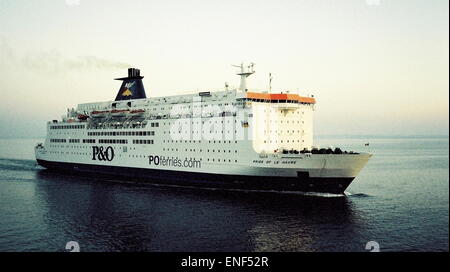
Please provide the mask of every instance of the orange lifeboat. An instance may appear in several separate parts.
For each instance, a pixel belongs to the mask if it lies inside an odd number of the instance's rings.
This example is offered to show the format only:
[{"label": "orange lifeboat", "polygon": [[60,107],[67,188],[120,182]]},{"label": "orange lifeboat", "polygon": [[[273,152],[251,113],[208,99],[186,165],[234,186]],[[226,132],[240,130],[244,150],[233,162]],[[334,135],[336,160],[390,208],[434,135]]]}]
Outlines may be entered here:
[{"label": "orange lifeboat", "polygon": [[82,120],[86,120],[89,116],[84,114],[78,114],[77,117],[77,119]]},{"label": "orange lifeboat", "polygon": [[107,115],[108,113],[109,115],[109,111],[93,111],[92,113],[91,111],[91,116],[95,118],[106,117]]},{"label": "orange lifeboat", "polygon": [[115,109],[111,111],[111,115],[114,116],[123,116],[127,115],[128,112],[129,114],[129,110],[127,109]]}]

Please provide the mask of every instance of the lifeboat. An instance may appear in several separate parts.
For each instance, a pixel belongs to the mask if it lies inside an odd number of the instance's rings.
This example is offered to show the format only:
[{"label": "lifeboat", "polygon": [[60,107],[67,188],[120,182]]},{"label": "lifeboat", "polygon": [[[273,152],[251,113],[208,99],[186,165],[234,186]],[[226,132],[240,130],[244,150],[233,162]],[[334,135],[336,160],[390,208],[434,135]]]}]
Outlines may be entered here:
[{"label": "lifeboat", "polygon": [[138,109],[130,111],[130,114],[134,116],[140,116],[144,114],[145,112],[145,110],[143,109]]},{"label": "lifeboat", "polygon": [[114,116],[118,117],[119,116],[124,116],[128,114],[129,112],[129,110],[127,109],[115,109],[111,111],[111,115]]},{"label": "lifeboat", "polygon": [[82,120],[86,120],[89,116],[84,114],[78,114],[77,117],[77,119]]},{"label": "lifeboat", "polygon": [[109,113],[109,111],[93,111],[92,113],[91,111],[91,116],[95,118],[97,118],[106,117]]}]

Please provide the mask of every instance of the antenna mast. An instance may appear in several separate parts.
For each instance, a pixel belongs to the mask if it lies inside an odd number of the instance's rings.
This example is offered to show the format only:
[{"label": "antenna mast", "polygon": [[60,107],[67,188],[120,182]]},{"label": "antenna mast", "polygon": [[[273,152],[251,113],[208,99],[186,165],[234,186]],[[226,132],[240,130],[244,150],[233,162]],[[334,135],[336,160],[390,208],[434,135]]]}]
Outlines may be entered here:
[{"label": "antenna mast", "polygon": [[273,78],[271,73],[269,73],[269,93],[271,93],[272,89],[272,84],[271,86],[272,80]]},{"label": "antenna mast", "polygon": [[240,85],[239,90],[246,91],[248,90],[246,84],[246,78],[255,73],[254,68],[255,63],[251,63],[251,64],[245,67],[243,63],[239,64],[241,65],[231,65],[234,67],[240,68],[240,72],[237,73],[237,75],[241,76]]}]

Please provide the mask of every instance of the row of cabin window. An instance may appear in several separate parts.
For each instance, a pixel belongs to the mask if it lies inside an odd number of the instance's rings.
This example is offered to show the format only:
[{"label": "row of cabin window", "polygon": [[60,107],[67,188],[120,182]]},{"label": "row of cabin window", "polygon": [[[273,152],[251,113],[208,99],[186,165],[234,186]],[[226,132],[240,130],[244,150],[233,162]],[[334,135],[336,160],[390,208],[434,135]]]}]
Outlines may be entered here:
[{"label": "row of cabin window", "polygon": [[[128,144],[128,140],[112,139],[100,139],[97,143],[104,144]],[[133,144],[154,144],[154,140],[133,140]],[[50,139],[50,142],[55,143],[66,143],[66,139]],[[96,143],[96,139],[83,139],[82,142],[85,143]],[[79,143],[81,139],[69,139],[69,143]]]},{"label": "row of cabin window", "polygon": [[[227,160],[226,159],[222,159],[222,162],[227,162]],[[211,161],[215,162],[215,159],[213,159],[215,158],[211,159]],[[218,162],[221,162],[221,159],[217,159]],[[229,158],[228,162],[232,162],[231,158],[230,160]],[[235,160],[233,161],[236,163],[239,161]],[[210,161],[209,157],[208,159],[207,157],[207,161]]]},{"label": "row of cabin window", "polygon": [[152,140],[133,140],[133,144],[154,144],[154,141]]},{"label": "row of cabin window", "polygon": [[[178,149],[163,148],[163,151],[178,151]],[[206,151],[205,149],[205,152],[210,153],[210,151],[214,153],[215,152],[217,151],[215,149],[209,150],[211,149],[207,149]],[[196,149],[185,149],[185,152],[189,152],[188,151],[192,152],[196,152]],[[203,152],[203,149],[199,149],[199,152]],[[223,153],[227,153],[227,150],[223,150]],[[218,149],[217,152],[220,153],[221,153],[221,150]],[[228,153],[231,153],[232,150],[228,150]],[[237,150],[234,150],[234,153],[237,153]]]},{"label": "row of cabin window", "polygon": [[50,142],[55,143],[66,143],[66,139],[50,139]]},{"label": "row of cabin window", "polygon": [[[282,133],[285,131],[281,130],[273,130],[275,131],[271,130],[267,131],[268,130],[264,130],[264,132],[265,134],[270,133]],[[286,130],[285,134],[286,133],[296,133],[295,130],[289,131],[291,130]],[[297,130],[297,133],[300,133],[300,130]],[[305,133],[304,129],[303,131],[302,129],[302,133]]]},{"label": "row of cabin window", "polygon": [[[189,143],[202,143],[202,142],[202,140],[169,140],[163,140],[163,143]],[[231,145],[232,141],[225,141],[227,140],[222,141],[218,140],[217,143],[225,143],[223,144],[230,143]],[[208,143],[216,143],[216,140],[213,141],[209,140],[208,139]],[[233,142],[237,144],[237,141],[235,141]],[[206,142],[206,140],[203,141],[205,144]]]},{"label": "row of cabin window", "polygon": [[[210,104],[196,105],[192,106],[192,109],[193,108],[197,108],[204,107],[208,108],[209,107],[220,106],[237,105],[242,105],[242,103],[218,103],[220,104],[212,103],[214,104]],[[188,106],[180,106],[182,107],[177,106],[177,109],[190,109],[191,107],[189,104]],[[159,109],[156,107],[154,108],[150,109],[154,111],[155,111]],[[160,111],[165,110],[165,107],[160,107]],[[174,109],[173,108],[173,106],[167,108],[170,110]]]},{"label": "row of cabin window", "polygon": [[[279,123],[277,122],[283,123],[282,119],[281,121],[269,119],[269,122],[272,123],[272,122],[275,123]],[[296,121],[290,121],[294,124],[295,124]],[[286,123],[290,123],[289,119],[288,121],[287,119]],[[300,122],[298,119],[297,121],[298,125]],[[304,121],[302,121],[302,124],[304,124]]]},{"label": "row of cabin window", "polygon": [[118,132],[112,131],[114,132],[88,132],[88,136],[154,136],[156,132],[152,131],[116,131]]},{"label": "row of cabin window", "polygon": [[[266,142],[273,143],[278,143],[278,141],[276,140],[272,140],[274,141],[270,140],[271,141],[264,140],[264,143],[268,143]],[[295,143],[295,140],[291,140],[292,143]],[[283,143],[283,140],[280,140],[280,143]],[[287,143],[290,143],[290,140],[287,140]],[[297,142],[300,142],[300,140],[297,140]],[[302,140],[302,142],[305,142],[305,140]]]},{"label": "row of cabin window", "polygon": [[100,138],[99,143],[114,144],[127,144],[128,142],[128,140],[122,139],[101,139]]},{"label": "row of cabin window", "polygon": [[84,127],[84,125],[54,125],[49,127],[51,128],[49,129],[83,129]]},{"label": "row of cabin window", "polygon": [[[223,135],[225,133],[229,135],[230,134],[230,130],[210,130],[209,132],[205,132],[204,130],[200,131],[191,131],[192,134],[203,134],[207,133],[211,134],[215,133],[221,135],[219,134]],[[189,131],[185,131],[179,130],[177,131],[171,131],[167,133],[170,134],[185,134],[185,135],[190,133]],[[239,132],[236,130],[234,130],[234,133],[236,134]],[[163,132],[163,134],[166,134],[166,132]]]}]

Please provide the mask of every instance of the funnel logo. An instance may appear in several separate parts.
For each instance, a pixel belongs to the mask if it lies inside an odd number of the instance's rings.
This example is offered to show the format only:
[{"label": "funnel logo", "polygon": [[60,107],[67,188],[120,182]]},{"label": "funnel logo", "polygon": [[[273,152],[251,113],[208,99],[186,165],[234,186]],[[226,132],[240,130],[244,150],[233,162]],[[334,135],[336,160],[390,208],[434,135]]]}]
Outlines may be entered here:
[{"label": "funnel logo", "polygon": [[122,93],[122,96],[132,96],[133,94],[131,90],[129,89],[136,83],[134,82],[129,82],[131,83],[126,83],[124,87],[125,87],[125,89]]},{"label": "funnel logo", "polygon": [[124,89],[126,90],[122,93],[122,96],[132,96],[132,92],[128,89]]}]

